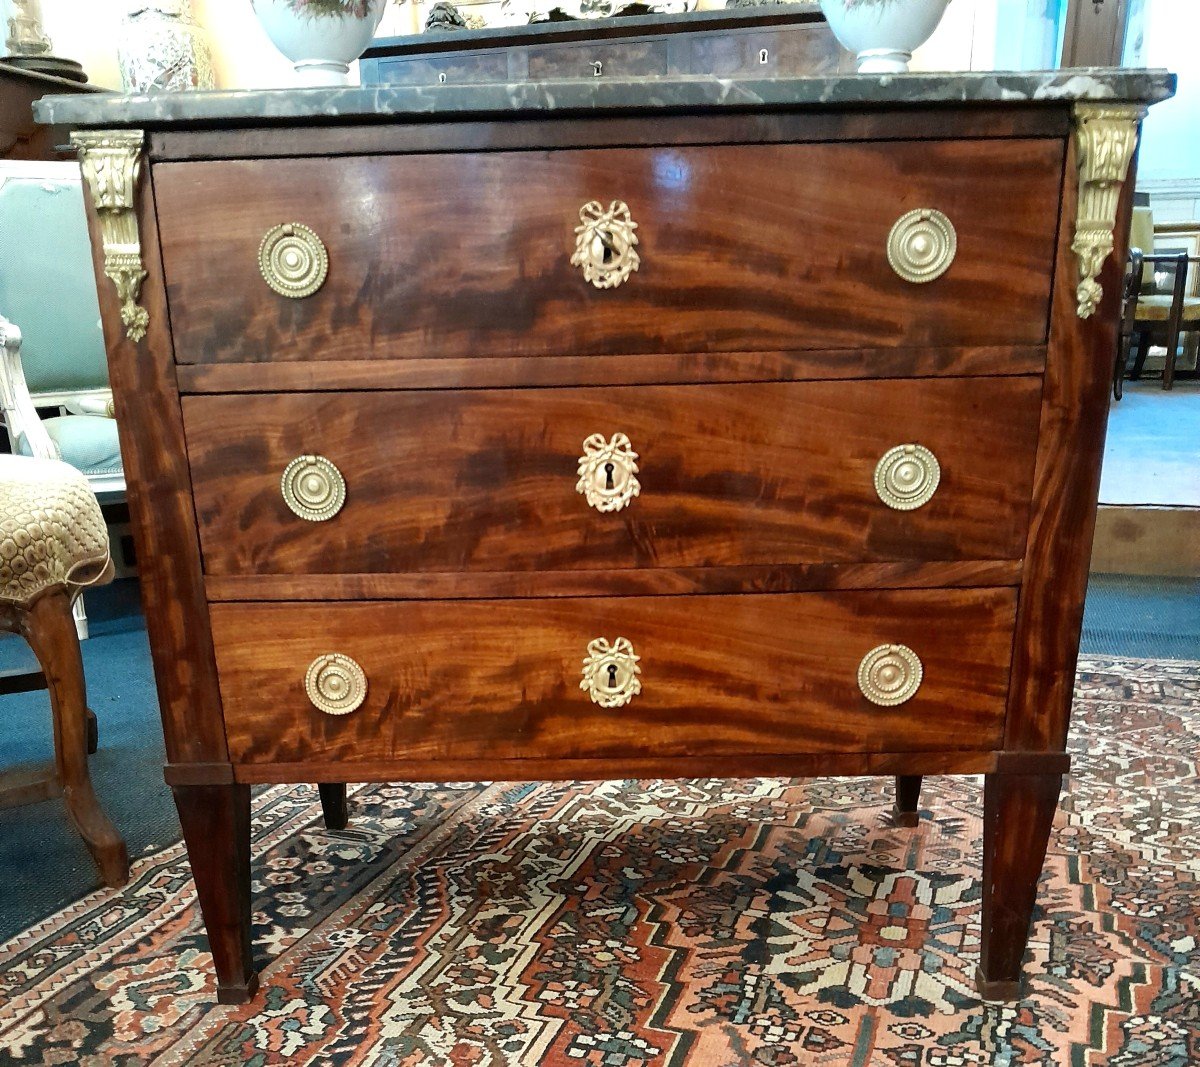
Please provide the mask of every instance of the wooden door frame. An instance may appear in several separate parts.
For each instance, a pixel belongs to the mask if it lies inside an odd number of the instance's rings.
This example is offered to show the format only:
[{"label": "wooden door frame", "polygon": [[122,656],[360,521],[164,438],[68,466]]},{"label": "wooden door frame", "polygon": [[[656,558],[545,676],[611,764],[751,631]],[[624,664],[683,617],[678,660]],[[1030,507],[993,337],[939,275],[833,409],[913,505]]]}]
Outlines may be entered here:
[{"label": "wooden door frame", "polygon": [[1069,0],[1060,66],[1065,67],[1092,66],[1120,66],[1131,4],[1129,0]]}]

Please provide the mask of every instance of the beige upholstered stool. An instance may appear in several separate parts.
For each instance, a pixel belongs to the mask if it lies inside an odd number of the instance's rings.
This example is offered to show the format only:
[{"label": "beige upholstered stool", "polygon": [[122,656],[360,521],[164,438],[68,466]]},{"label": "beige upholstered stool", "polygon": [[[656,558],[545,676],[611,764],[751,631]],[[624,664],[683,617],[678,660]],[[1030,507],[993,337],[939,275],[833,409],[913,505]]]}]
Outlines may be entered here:
[{"label": "beige upholstered stool", "polygon": [[27,640],[40,664],[50,696],[54,726],[55,768],[38,776],[15,771],[0,776],[0,806],[5,807],[62,794],[70,817],[93,855],[105,883],[114,887],[129,880],[126,844],[100,808],[88,772],[89,722],[81,653],[72,614],[72,600],[83,588],[112,580],[106,527],[97,501],[82,473],[68,464],[55,460],[0,455],[0,629],[19,634]]}]

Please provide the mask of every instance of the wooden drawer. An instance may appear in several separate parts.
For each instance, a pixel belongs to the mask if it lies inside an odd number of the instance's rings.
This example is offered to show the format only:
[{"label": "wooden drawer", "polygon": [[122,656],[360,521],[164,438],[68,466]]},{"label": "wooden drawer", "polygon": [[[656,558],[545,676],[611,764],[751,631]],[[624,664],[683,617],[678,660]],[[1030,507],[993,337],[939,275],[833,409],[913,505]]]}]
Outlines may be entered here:
[{"label": "wooden drawer", "polygon": [[[602,388],[192,396],[182,402],[206,574],[210,575],[555,570],[729,566],[760,564],[1017,559],[1023,556],[1039,416],[1040,380],[1023,377]],[[601,513],[577,489],[577,467],[589,434],[610,438],[626,433],[637,455],[639,492],[622,510]],[[306,521],[290,511],[281,491],[281,475],[293,458],[314,453],[332,461],[345,480],[345,505],[328,521]],[[877,463],[891,448],[912,442],[936,456],[941,480],[931,500],[913,511],[885,506],[874,484]]]},{"label": "wooden drawer", "polygon": [[[608,756],[984,750],[1000,745],[1017,593],[1004,589],[694,597],[322,604],[228,604],[212,606],[212,622],[230,754],[234,762],[291,763],[313,760],[580,758]],[[639,658],[641,691],[624,707],[601,708],[579,687],[590,641],[625,637]],[[862,696],[856,678],[865,653],[882,644],[906,644],[920,660],[924,677],[914,697],[897,707],[879,707]],[[367,696],[358,710],[336,716],[317,710],[306,695],[305,676],[313,660],[330,652],[349,656],[364,672]]]},{"label": "wooden drawer", "polygon": [[636,77],[663,76],[668,73],[668,43],[666,38],[638,41],[596,41],[574,46],[558,44],[554,45],[532,46],[527,51],[529,80],[556,80],[598,77]]},{"label": "wooden drawer", "polygon": [[437,54],[389,59],[380,62],[382,80],[388,84],[404,85],[473,84],[489,84],[502,83],[508,81],[509,63],[507,54],[503,49],[488,52]]},{"label": "wooden drawer", "polygon": [[841,48],[825,24],[807,26],[802,33],[794,29],[742,29],[719,34],[697,34],[677,42],[672,53],[672,73],[703,73],[711,76],[759,78],[832,73],[842,69],[853,69],[852,57]]},{"label": "wooden drawer", "polygon": [[[748,145],[166,163],[154,167],[154,185],[176,358],[184,363],[746,351],[858,347],[1044,344],[1063,155],[1060,140],[1005,140]],[[583,204],[625,200],[638,226],[640,269],[618,288],[597,290],[570,261]],[[944,276],[922,285],[902,280],[887,262],[888,233],[902,214],[924,206],[945,212],[957,230],[957,256]],[[300,299],[279,296],[262,279],[257,254],[266,231],[293,221],[316,230],[328,251],[328,276],[318,292]]]}]

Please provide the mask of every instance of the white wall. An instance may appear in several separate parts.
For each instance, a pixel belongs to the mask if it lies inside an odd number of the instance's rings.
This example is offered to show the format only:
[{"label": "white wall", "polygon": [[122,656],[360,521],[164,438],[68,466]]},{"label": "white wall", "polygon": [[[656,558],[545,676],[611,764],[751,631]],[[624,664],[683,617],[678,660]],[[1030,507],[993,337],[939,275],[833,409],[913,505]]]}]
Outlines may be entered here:
[{"label": "white wall", "polygon": [[[257,88],[295,84],[293,70],[265,36],[247,0],[192,0],[193,17],[205,30],[210,44],[218,86],[228,88]],[[53,42],[55,53],[81,62],[93,82],[107,87],[120,89],[117,53],[122,19],[132,0],[42,0],[44,25]],[[391,0],[380,33],[413,33],[415,15],[412,3]]]},{"label": "white wall", "polygon": [[1139,159],[1139,184],[1186,180],[1200,181],[1200,4],[1193,0],[1146,0],[1138,61],[1149,67],[1164,67],[1178,74],[1177,97],[1153,107],[1145,121]]}]

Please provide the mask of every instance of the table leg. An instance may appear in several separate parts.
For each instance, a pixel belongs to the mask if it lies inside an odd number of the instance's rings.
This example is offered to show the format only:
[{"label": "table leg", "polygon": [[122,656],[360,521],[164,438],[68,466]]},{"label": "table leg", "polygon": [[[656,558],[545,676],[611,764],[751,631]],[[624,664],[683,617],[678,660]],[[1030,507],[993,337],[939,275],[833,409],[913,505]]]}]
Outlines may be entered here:
[{"label": "table leg", "polygon": [[976,984],[981,996],[990,1000],[1014,1000],[1019,998],[1021,972],[1037,890],[1063,779],[1060,774],[1017,774],[995,773],[985,776],[983,881],[981,951]]},{"label": "table leg", "polygon": [[896,775],[895,780],[895,797],[893,811],[893,820],[898,827],[916,827],[920,818],[918,808],[923,777],[919,775]]},{"label": "table leg", "polygon": [[172,786],[216,971],[219,1003],[244,1004],[252,998],[259,984],[252,957],[250,914],[250,786],[242,784]]},{"label": "table leg", "polygon": [[348,812],[345,783],[320,783],[318,786],[326,828],[330,830],[341,830],[346,828],[348,821]]}]

